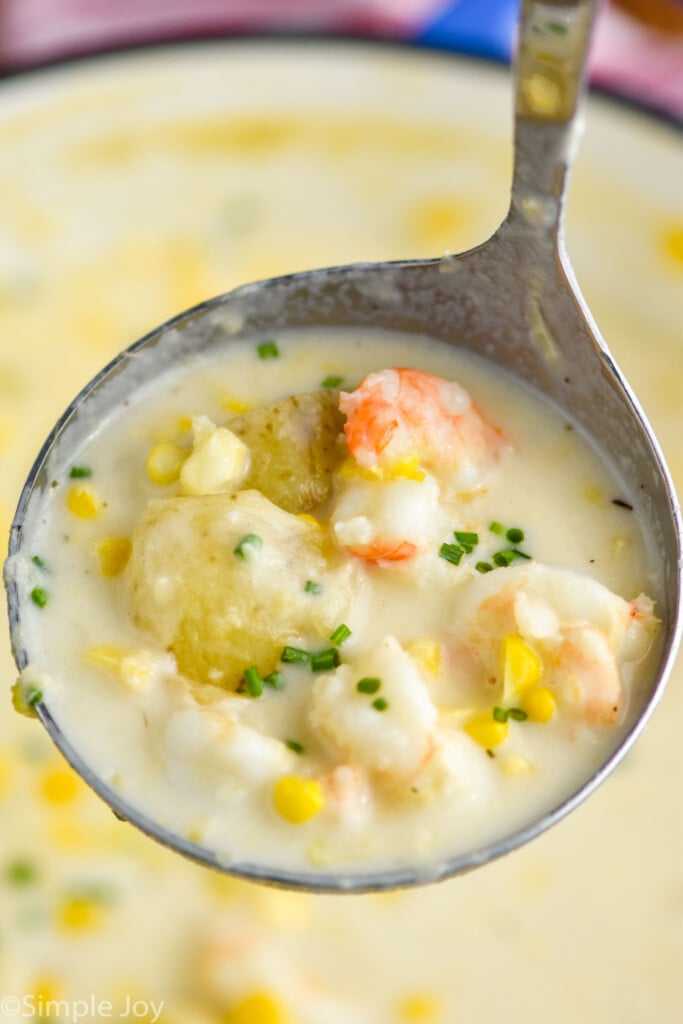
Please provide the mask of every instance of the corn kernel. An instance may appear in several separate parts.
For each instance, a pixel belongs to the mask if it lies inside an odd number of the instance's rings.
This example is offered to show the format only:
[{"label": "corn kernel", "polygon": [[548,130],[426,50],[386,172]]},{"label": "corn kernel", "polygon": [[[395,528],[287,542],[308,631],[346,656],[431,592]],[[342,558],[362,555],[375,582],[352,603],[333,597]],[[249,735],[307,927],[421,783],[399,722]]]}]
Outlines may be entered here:
[{"label": "corn kernel", "polygon": [[525,710],[530,720],[537,723],[547,723],[553,716],[557,707],[556,699],[552,691],[546,687],[539,687],[526,695],[523,702],[523,710]]},{"label": "corn kernel", "polygon": [[414,455],[404,458],[396,462],[385,471],[385,477],[388,479],[405,478],[420,482],[425,479],[425,472],[419,467],[419,459],[417,455]]},{"label": "corn kernel", "polygon": [[299,824],[307,822],[321,811],[324,805],[324,795],[320,784],[313,780],[296,776],[284,776],[277,781],[274,788],[274,806],[282,818],[291,823]]},{"label": "corn kernel", "polygon": [[302,521],[319,529],[323,529],[320,521],[313,516],[307,513],[297,513],[297,518]]},{"label": "corn kernel", "polygon": [[65,804],[75,799],[79,791],[79,781],[72,769],[68,767],[60,767],[48,771],[43,777],[40,787],[41,794],[46,801],[55,804]]},{"label": "corn kernel", "polygon": [[67,497],[67,506],[70,512],[76,516],[83,519],[92,519],[98,517],[101,507],[101,502],[93,489],[90,487],[82,485],[73,487],[69,491]]},{"label": "corn kernel", "polygon": [[521,777],[527,775],[533,771],[533,765],[529,760],[521,755],[515,754],[510,754],[500,760],[500,767],[504,774],[510,777]]},{"label": "corn kernel", "polygon": [[424,993],[416,993],[405,996],[398,1004],[398,1011],[399,1019],[406,1024],[434,1024],[443,1019],[442,1001],[432,995]]},{"label": "corn kernel", "polygon": [[235,1006],[227,1017],[226,1024],[286,1024],[289,1018],[281,1003],[266,993],[255,993],[246,997]]},{"label": "corn kernel", "polygon": [[503,681],[503,698],[505,703],[511,702],[527,692],[537,684],[542,672],[542,663],[535,651],[518,635],[510,634],[502,639],[500,647],[501,673]]},{"label": "corn kernel", "polygon": [[188,453],[178,446],[169,442],[162,442],[151,449],[147,457],[146,465],[147,473],[151,481],[160,486],[171,484],[179,479],[180,472]]},{"label": "corn kernel", "polygon": [[405,646],[406,652],[432,675],[436,676],[440,672],[442,657],[441,646],[438,641],[432,638],[425,637],[423,638],[417,638],[409,642]]},{"label": "corn kernel", "polygon": [[82,931],[91,930],[101,925],[103,917],[103,908],[101,903],[86,896],[74,896],[68,898],[63,902],[58,911],[58,923],[64,929],[70,931]]},{"label": "corn kernel", "polygon": [[112,578],[119,576],[126,568],[132,552],[132,546],[130,540],[124,537],[111,537],[102,541],[96,546],[100,564],[100,571],[105,577]]},{"label": "corn kernel", "polygon": [[238,414],[242,414],[248,412],[252,407],[252,403],[245,401],[233,396],[225,396],[222,400],[221,404],[226,411]]},{"label": "corn kernel", "polygon": [[508,738],[509,726],[507,721],[503,722],[496,721],[493,716],[493,711],[489,710],[476,716],[464,726],[465,732],[476,742],[485,749],[492,749],[503,743]]}]

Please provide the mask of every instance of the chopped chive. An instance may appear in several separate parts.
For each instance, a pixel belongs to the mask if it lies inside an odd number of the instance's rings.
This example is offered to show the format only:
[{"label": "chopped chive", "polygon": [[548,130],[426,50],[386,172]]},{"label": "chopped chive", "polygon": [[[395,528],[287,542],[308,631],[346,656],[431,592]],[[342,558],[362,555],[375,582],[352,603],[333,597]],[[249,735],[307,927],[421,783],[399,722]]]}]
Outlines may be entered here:
[{"label": "chopped chive", "polygon": [[36,688],[31,688],[26,694],[24,698],[26,705],[33,707],[44,699],[42,691]]},{"label": "chopped chive", "polygon": [[482,573],[487,573],[493,570],[493,567],[490,562],[480,561],[476,563],[475,568],[478,572]]},{"label": "chopped chive", "polygon": [[531,556],[525,552],[518,548],[513,549],[515,556],[527,560],[531,560]]},{"label": "chopped chive", "polygon": [[7,872],[7,880],[12,884],[21,886],[30,884],[36,881],[38,874],[34,865],[27,861],[17,861],[9,865]]},{"label": "chopped chive", "polygon": [[311,670],[314,672],[326,671],[330,669],[335,668],[340,664],[340,656],[337,648],[331,648],[315,653],[311,656],[310,662]]},{"label": "chopped chive", "polygon": [[376,711],[382,712],[386,710],[389,706],[388,701],[382,697],[378,697],[372,702],[372,706]]},{"label": "chopped chive", "polygon": [[558,35],[565,35],[567,32],[567,26],[561,23],[553,21],[548,21],[545,26],[549,31],[554,33]]},{"label": "chopped chive", "polygon": [[374,694],[378,692],[381,686],[381,681],[379,678],[369,677],[365,677],[357,682],[356,687],[358,692],[366,694]]},{"label": "chopped chive", "polygon": [[463,548],[457,545],[448,543],[443,543],[439,550],[439,556],[453,565],[459,565],[463,555],[465,552]]},{"label": "chopped chive", "polygon": [[493,708],[493,718],[496,722],[503,723],[507,722],[509,713],[505,708],[497,706]]},{"label": "chopped chive", "polygon": [[300,743],[294,740],[290,739],[286,739],[284,742],[286,747],[287,747],[295,753],[302,756],[305,752],[304,746]]},{"label": "chopped chive", "polygon": [[46,590],[41,587],[34,587],[30,595],[34,604],[40,608],[44,608],[48,602],[49,596]]},{"label": "chopped chive", "polygon": [[47,565],[41,557],[37,555],[32,557],[32,561],[37,567],[43,571],[47,572],[48,570]]},{"label": "chopped chive", "polygon": [[284,686],[284,679],[282,673],[277,671],[274,671],[262,679],[263,684],[275,690],[281,690]]},{"label": "chopped chive", "polygon": [[85,466],[75,465],[70,468],[69,477],[72,479],[82,479],[92,477],[92,468]]},{"label": "chopped chive", "polygon": [[271,340],[260,343],[257,347],[257,351],[259,359],[263,360],[279,358],[280,353],[277,344]]},{"label": "chopped chive", "polygon": [[262,548],[262,540],[257,534],[246,534],[239,542],[233,550],[235,556],[246,561],[250,554],[250,549],[254,551]]},{"label": "chopped chive", "polygon": [[509,709],[508,713],[509,717],[516,721],[525,721],[528,717],[527,713],[523,710],[517,707]]},{"label": "chopped chive", "polygon": [[341,645],[351,634],[351,630],[343,623],[337,627],[329,637],[330,641],[337,646]]},{"label": "chopped chive", "polygon": [[492,555],[492,560],[495,565],[501,567],[507,567],[513,562],[516,556],[514,551],[510,549],[504,549]]},{"label": "chopped chive", "polygon": [[500,523],[496,521],[492,521],[489,526],[489,531],[498,535],[503,535],[505,527]]},{"label": "chopped chive", "polygon": [[340,387],[343,382],[343,377],[338,375],[329,375],[321,382],[321,387],[325,388],[334,389]]},{"label": "chopped chive", "polygon": [[322,593],[324,589],[323,585],[317,582],[311,580],[307,580],[305,584],[304,589],[307,593],[318,595]]},{"label": "chopped chive", "polygon": [[251,697],[258,697],[262,695],[263,689],[263,681],[257,667],[251,666],[244,670],[244,681],[247,691]]},{"label": "chopped chive", "polygon": [[513,544],[518,544],[524,540],[524,532],[518,528],[514,527],[507,530],[505,536],[508,541]]},{"label": "chopped chive", "polygon": [[471,553],[479,542],[479,538],[477,532],[458,531],[454,531],[455,540],[462,546],[467,553]]},{"label": "chopped chive", "polygon": [[280,659],[282,663],[303,664],[309,664],[312,657],[310,653],[302,649],[291,646],[285,646],[282,652]]}]

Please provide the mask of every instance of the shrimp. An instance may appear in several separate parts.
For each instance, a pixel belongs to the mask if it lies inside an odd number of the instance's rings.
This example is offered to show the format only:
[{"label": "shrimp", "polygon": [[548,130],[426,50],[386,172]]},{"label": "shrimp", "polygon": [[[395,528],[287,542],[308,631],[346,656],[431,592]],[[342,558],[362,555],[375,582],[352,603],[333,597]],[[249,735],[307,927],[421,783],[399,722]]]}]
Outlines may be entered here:
[{"label": "shrimp", "polygon": [[481,486],[484,477],[509,446],[502,431],[489,422],[477,408],[467,391],[457,383],[423,371],[407,368],[394,368],[371,373],[353,392],[340,394],[340,408],[347,418],[344,429],[348,448],[357,465],[363,469],[373,471],[389,470],[407,460],[416,460],[419,466],[446,477],[446,482],[460,491],[471,491]]},{"label": "shrimp", "polygon": [[623,669],[627,663],[639,661],[646,655],[658,626],[651,601],[642,595],[632,601],[626,601],[596,581],[565,570],[534,565],[503,569],[468,582],[457,594],[454,620],[458,622],[464,663],[470,676],[501,684],[500,651],[503,638],[514,636],[522,639],[540,661],[543,685],[551,687],[563,706],[589,725],[612,725],[619,719],[624,703]]}]

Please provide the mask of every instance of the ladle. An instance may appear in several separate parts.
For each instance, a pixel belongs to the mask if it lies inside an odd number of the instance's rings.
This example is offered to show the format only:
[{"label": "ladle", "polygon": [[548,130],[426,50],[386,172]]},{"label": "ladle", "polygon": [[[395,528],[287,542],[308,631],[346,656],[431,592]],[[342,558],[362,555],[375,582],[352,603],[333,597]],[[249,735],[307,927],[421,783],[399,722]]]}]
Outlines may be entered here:
[{"label": "ladle", "polygon": [[[30,529],[49,489],[53,461],[63,464],[124,398],[130,399],[136,388],[188,353],[220,348],[241,337],[264,336],[284,328],[315,326],[377,327],[431,336],[478,353],[534,387],[579,425],[610,461],[619,477],[631,483],[638,514],[647,526],[661,571],[657,611],[662,620],[661,646],[640,706],[620,744],[591,778],[540,820],[490,845],[432,865],[366,873],[293,872],[243,861],[224,865],[216,853],[150,819],[97,777],[69,742],[46,701],[35,707],[44,727],[75,769],[118,813],[157,840],[200,862],[257,880],[313,890],[355,891],[390,888],[440,879],[483,864],[533,838],[579,804],[609,774],[640,734],[661,694],[674,657],[680,630],[681,536],[679,507],[660,450],[634,397],[614,363],[580,295],[564,249],[563,222],[566,182],[579,124],[578,114],[595,5],[591,0],[523,0],[517,61],[514,171],[510,209],[502,225],[487,242],[467,252],[438,259],[337,267],[262,281],[214,299],[174,318],[123,352],[78,395],[51,432],[25,483],[11,531],[10,557],[29,550]],[[12,568],[6,574],[14,655],[20,670],[32,659],[22,631],[22,609],[27,599]]]}]

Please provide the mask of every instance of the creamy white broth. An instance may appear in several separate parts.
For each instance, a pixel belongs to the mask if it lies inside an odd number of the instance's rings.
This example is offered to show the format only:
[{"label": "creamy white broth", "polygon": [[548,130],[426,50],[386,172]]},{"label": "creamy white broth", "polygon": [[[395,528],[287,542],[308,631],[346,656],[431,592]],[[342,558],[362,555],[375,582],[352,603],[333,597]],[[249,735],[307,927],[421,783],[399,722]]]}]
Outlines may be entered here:
[{"label": "creamy white broth", "polygon": [[[284,693],[266,691],[258,700],[227,694],[213,708],[219,716],[235,712],[242,723],[280,742],[262,748],[232,746],[213,719],[208,733],[194,697],[205,704],[221,695],[213,686],[202,695],[182,680],[173,680],[173,659],[164,663],[169,678],[136,692],[83,660],[85,651],[104,645],[155,651],[154,640],[132,626],[126,578],[108,579],[99,571],[95,545],[105,537],[133,535],[148,500],[176,493],[178,487],[152,484],[144,468],[150,447],[178,434],[178,421],[202,414],[229,426],[231,406],[265,404],[289,395],[315,391],[329,374],[341,376],[348,391],[373,370],[409,364],[463,384],[484,414],[503,430],[511,445],[484,488],[457,506],[462,519],[455,528],[478,528],[477,559],[488,559],[502,541],[485,526],[494,521],[524,528],[524,545],[537,563],[581,572],[629,600],[655,588],[635,513],[613,502],[629,497],[568,421],[506,375],[464,353],[425,339],[376,333],[323,331],[277,336],[279,359],[259,360],[256,340],[238,343],[209,365],[200,359],[167,376],[101,429],[73,463],[92,471],[91,478],[71,480],[65,465],[29,552],[44,559],[50,572],[31,567],[30,584],[45,586],[50,596],[45,608],[32,608],[28,625],[30,660],[47,674],[41,682],[47,704],[65,734],[96,774],[154,821],[215,851],[223,862],[269,863],[276,842],[278,868],[346,871],[438,861],[474,849],[531,822],[579,787],[614,747],[628,720],[628,695],[616,725],[594,727],[560,713],[547,725],[512,721],[505,744],[488,754],[458,727],[466,786],[417,804],[370,788],[370,804],[364,806],[364,789],[350,813],[331,812],[329,782],[323,810],[304,825],[281,820],[272,807],[272,784],[280,775],[320,778],[350,758],[329,754],[329,741],[312,727],[311,692],[325,685],[326,674],[312,676],[307,667],[278,665],[285,682]],[[364,654],[389,634],[406,646],[422,636],[448,638],[461,587],[484,586],[468,556],[470,579],[463,584],[461,570],[437,557],[438,544],[418,574],[395,566],[352,565],[354,600],[343,616],[352,634],[340,647],[341,661],[362,664]],[[449,665],[427,685],[435,706],[467,713],[472,691],[455,696]],[[103,505],[96,519],[80,519],[67,508],[68,491],[82,485],[93,488]],[[325,648],[327,638],[313,629],[290,640],[305,649]],[[514,567],[487,574],[486,587],[496,589],[521,571]],[[637,687],[638,675],[624,666],[626,693]],[[283,746],[285,738],[303,744],[303,756]],[[521,774],[507,770],[515,759],[524,766]]]}]

